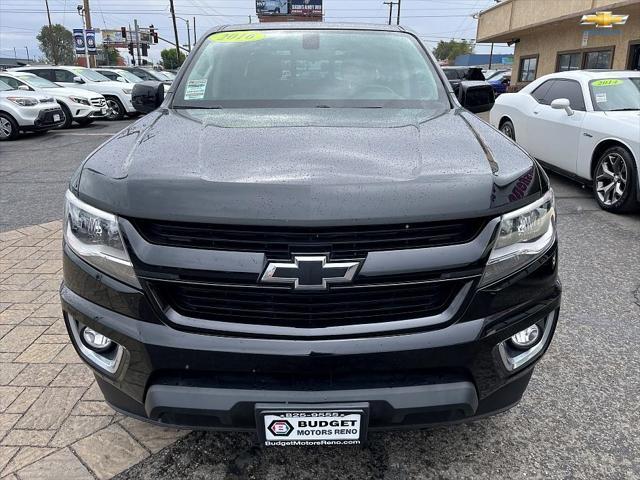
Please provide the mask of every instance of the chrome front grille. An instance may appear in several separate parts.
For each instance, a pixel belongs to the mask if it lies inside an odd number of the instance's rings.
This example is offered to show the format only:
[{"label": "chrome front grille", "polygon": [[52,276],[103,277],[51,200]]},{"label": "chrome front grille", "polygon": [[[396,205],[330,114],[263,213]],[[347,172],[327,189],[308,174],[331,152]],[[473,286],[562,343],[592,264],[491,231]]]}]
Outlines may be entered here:
[{"label": "chrome front grille", "polygon": [[90,101],[90,103],[94,106],[102,107],[106,106],[106,102],[104,98],[92,98]]}]

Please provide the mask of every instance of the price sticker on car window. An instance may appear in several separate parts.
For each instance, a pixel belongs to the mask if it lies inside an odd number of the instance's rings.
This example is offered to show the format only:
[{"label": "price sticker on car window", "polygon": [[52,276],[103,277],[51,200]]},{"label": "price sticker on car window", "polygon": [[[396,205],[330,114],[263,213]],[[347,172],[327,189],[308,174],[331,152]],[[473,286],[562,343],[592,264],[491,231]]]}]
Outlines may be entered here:
[{"label": "price sticker on car window", "polygon": [[619,79],[601,79],[603,80],[598,80],[593,82],[592,85],[596,87],[605,87],[619,85],[623,83],[623,80]]},{"label": "price sticker on car window", "polygon": [[603,92],[601,93],[596,93],[595,98],[597,103],[606,103],[607,101],[607,94]]},{"label": "price sticker on car window", "polygon": [[193,80],[189,80],[186,87],[184,97],[185,100],[194,100],[203,99],[206,91],[207,79],[195,79]]},{"label": "price sticker on car window", "polygon": [[210,36],[208,39],[215,43],[234,43],[253,42],[262,40],[266,38],[266,34],[261,32],[253,31],[239,31],[235,32],[224,32],[216,33]]}]

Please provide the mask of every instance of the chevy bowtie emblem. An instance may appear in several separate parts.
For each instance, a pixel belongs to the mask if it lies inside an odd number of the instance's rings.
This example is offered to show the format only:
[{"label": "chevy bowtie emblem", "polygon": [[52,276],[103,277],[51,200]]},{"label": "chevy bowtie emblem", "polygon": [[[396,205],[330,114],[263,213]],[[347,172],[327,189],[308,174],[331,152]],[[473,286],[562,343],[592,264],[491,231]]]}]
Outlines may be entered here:
[{"label": "chevy bowtie emblem", "polygon": [[594,25],[598,28],[612,28],[613,25],[624,25],[628,19],[629,15],[615,15],[610,12],[597,12],[594,14],[583,15],[581,21],[581,25]]},{"label": "chevy bowtie emblem", "polygon": [[360,265],[360,261],[330,262],[327,256],[323,255],[311,256],[295,255],[292,262],[268,262],[260,282],[267,283],[291,284],[295,289],[306,290],[325,290],[329,284],[351,283]]}]

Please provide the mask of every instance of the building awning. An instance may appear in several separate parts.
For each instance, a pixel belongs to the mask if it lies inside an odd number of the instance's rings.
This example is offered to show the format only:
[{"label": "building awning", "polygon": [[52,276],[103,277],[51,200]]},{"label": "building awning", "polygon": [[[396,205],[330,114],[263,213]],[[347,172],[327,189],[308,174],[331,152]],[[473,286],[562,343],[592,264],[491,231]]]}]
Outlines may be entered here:
[{"label": "building awning", "polygon": [[640,5],[637,0],[598,1],[586,0],[575,0],[571,2],[550,2],[545,4],[545,8],[540,8],[540,2],[529,0],[504,0],[504,1],[480,13],[476,38],[476,43],[507,43],[543,27],[560,26],[564,23],[578,22],[582,16],[599,11],[611,11],[615,13],[625,14],[640,15]]}]

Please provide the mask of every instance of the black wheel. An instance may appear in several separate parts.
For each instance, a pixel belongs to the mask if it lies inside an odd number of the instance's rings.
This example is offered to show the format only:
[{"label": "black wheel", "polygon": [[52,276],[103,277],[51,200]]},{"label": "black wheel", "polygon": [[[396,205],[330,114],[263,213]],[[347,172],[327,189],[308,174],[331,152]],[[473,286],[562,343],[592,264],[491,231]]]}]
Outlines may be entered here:
[{"label": "black wheel", "polygon": [[107,120],[122,120],[125,114],[125,110],[123,105],[117,97],[105,97],[107,105]]},{"label": "black wheel", "polygon": [[67,106],[62,103],[59,103],[60,106],[63,112],[64,118],[64,123],[57,127],[59,129],[66,129],[70,128],[73,122],[73,118],[71,112]]},{"label": "black wheel", "polygon": [[595,199],[603,210],[615,213],[627,212],[638,207],[635,198],[637,176],[635,163],[629,151],[622,147],[615,146],[608,149],[598,158],[593,177],[593,187]]},{"label": "black wheel", "polygon": [[500,126],[500,131],[505,135],[515,141],[516,137],[515,136],[515,128],[513,124],[510,120],[504,120]]},{"label": "black wheel", "polygon": [[0,112],[0,141],[7,140],[12,140],[16,138],[19,133],[19,127],[16,121],[10,115]]},{"label": "black wheel", "polygon": [[94,120],[93,118],[80,118],[75,120],[78,125],[82,126],[86,126],[91,124],[95,121]]}]

